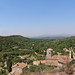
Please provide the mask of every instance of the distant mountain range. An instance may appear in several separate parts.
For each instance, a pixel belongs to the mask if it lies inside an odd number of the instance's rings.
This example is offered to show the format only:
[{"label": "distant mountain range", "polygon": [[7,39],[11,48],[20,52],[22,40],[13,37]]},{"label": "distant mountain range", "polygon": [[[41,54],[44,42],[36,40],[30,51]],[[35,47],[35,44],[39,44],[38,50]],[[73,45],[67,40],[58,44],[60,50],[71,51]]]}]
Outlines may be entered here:
[{"label": "distant mountain range", "polygon": [[[38,39],[61,39],[73,36],[75,36],[75,34],[53,34],[55,35],[51,34],[44,34],[39,36],[35,36],[27,37],[25,35],[25,38],[29,38]],[[11,35],[9,36],[0,36],[1,37],[24,37],[20,35]]]},{"label": "distant mountain range", "polygon": [[44,34],[45,35],[35,36],[30,38],[41,39],[62,39],[68,37],[75,36],[75,34],[58,34],[54,35]]}]

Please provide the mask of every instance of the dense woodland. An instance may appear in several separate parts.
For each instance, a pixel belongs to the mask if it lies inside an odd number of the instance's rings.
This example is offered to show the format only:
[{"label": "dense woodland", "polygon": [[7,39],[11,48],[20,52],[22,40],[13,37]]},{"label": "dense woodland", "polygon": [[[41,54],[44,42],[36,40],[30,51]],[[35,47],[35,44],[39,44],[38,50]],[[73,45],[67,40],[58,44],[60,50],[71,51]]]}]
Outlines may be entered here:
[{"label": "dense woodland", "polygon": [[13,36],[8,36],[4,37],[0,36],[0,52],[5,52],[17,50],[21,49],[34,50],[45,50],[50,47],[54,49],[56,51],[62,51],[62,50],[65,46],[66,48],[73,47],[74,49],[75,41],[75,37],[71,37],[63,39],[33,39],[24,37],[22,36],[17,35]]}]

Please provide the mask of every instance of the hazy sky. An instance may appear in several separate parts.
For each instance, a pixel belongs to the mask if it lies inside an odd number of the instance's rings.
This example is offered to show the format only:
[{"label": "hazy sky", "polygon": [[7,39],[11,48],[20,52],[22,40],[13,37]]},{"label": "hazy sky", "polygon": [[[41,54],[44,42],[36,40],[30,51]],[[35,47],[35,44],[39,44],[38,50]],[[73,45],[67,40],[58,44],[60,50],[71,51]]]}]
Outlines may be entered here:
[{"label": "hazy sky", "polygon": [[75,34],[75,0],[0,0],[0,35],[16,35],[31,36],[36,36],[46,34]]}]

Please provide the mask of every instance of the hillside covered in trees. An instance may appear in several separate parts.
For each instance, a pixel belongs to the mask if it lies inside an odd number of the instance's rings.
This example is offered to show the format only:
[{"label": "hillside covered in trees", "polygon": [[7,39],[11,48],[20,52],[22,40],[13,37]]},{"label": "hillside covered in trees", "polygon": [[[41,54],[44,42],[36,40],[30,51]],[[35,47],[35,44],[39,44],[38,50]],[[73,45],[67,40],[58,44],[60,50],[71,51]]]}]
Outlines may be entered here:
[{"label": "hillside covered in trees", "polygon": [[0,36],[0,52],[7,51],[11,51],[21,49],[34,50],[45,50],[50,47],[57,51],[60,51],[58,52],[62,51],[62,50],[65,46],[66,48],[73,47],[74,49],[75,43],[75,37],[70,37],[62,39],[34,39],[28,38],[18,35],[14,35],[12,36]]},{"label": "hillside covered in trees", "polygon": [[75,36],[71,36],[73,37],[69,37],[64,39],[56,40],[52,41],[50,45],[51,47],[52,48],[57,51],[60,52],[61,52],[63,48],[68,48],[72,47],[75,52]]},{"label": "hillside covered in trees", "polygon": [[4,36],[6,37],[0,36],[0,51],[8,51],[16,49],[35,49],[33,48],[37,49],[41,48],[40,49],[42,48],[43,50],[43,47],[49,46],[47,45],[51,43],[49,42],[53,40],[49,40],[37,39],[32,39],[21,36],[16,35],[14,36]]}]

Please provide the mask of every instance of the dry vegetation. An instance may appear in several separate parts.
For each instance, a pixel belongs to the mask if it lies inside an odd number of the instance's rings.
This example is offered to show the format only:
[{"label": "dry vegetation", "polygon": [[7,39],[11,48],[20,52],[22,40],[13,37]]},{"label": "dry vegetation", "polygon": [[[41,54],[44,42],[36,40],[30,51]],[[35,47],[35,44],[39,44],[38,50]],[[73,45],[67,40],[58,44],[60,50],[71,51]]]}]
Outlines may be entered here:
[{"label": "dry vegetation", "polygon": [[55,69],[50,71],[50,70],[43,71],[31,72],[25,72],[25,74],[23,75],[75,75],[75,65],[73,65],[73,66],[61,68],[58,69],[58,68]]}]

